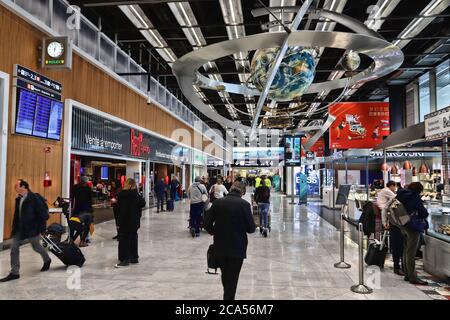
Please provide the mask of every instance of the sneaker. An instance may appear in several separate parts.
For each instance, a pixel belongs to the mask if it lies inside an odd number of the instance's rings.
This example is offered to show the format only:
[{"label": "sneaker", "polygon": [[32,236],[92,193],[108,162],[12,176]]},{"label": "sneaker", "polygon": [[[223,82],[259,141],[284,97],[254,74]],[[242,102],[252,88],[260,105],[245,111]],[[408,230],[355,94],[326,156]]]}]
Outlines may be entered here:
[{"label": "sneaker", "polygon": [[192,237],[195,237],[196,235],[195,230],[196,229],[192,228],[190,230]]},{"label": "sneaker", "polygon": [[12,280],[19,279],[20,277],[20,275],[18,275],[10,273],[7,277],[0,279],[0,282],[7,282]]},{"label": "sneaker", "polygon": [[117,268],[121,268],[128,267],[129,265],[129,263],[127,262],[121,262],[117,264],[113,267]]},{"label": "sneaker", "polygon": [[111,239],[116,240],[118,239],[118,235],[115,236]]},{"label": "sneaker", "polygon": [[48,270],[49,270],[50,265],[52,261],[51,258],[49,261],[45,262],[43,266],[40,271],[43,272],[47,271]]},{"label": "sneaker", "polygon": [[129,262],[131,264],[139,264],[139,260],[138,259],[134,259]]}]

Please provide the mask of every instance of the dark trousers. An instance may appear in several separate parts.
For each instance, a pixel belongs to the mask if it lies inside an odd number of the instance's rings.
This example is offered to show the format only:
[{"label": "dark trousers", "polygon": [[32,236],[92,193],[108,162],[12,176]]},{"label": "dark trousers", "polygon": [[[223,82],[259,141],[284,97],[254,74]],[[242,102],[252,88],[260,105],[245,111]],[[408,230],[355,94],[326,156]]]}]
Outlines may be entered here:
[{"label": "dark trousers", "polygon": [[218,257],[218,261],[221,271],[221,278],[224,291],[223,300],[234,300],[237,288],[239,276],[242,266],[243,262],[243,258],[229,257]]},{"label": "dark trousers", "polygon": [[163,208],[164,200],[164,194],[158,194],[157,197],[157,211],[159,211],[161,207],[161,210],[161,211],[165,209]]},{"label": "dark trousers", "polygon": [[137,231],[119,231],[119,249],[118,247],[119,261],[122,262],[129,262],[133,260],[137,260],[139,258],[138,253],[138,235]]},{"label": "dark trousers", "polygon": [[79,237],[77,236],[81,236],[81,240],[83,243],[86,239],[90,231],[90,224],[93,222],[94,218],[92,214],[88,213],[83,213],[77,216],[79,218],[81,222],[80,223],[73,221],[69,221],[70,234],[70,238],[74,241]]},{"label": "dark trousers", "polygon": [[412,231],[406,227],[400,228],[403,238],[403,257],[404,271],[410,282],[417,280],[417,275],[415,267],[415,258],[419,244],[420,236],[419,232]]},{"label": "dark trousers", "polygon": [[394,269],[403,269],[403,256],[403,237],[401,231],[398,227],[392,225],[389,229],[390,233],[390,243],[391,247],[394,266]]},{"label": "dark trousers", "polygon": [[177,189],[173,190],[171,190],[171,198],[175,201],[176,201]]},{"label": "dark trousers", "polygon": [[115,221],[116,229],[118,229],[118,210],[116,205],[114,205],[113,208],[113,212]]},{"label": "dark trousers", "polygon": [[190,220],[191,228],[194,228],[196,233],[199,234],[200,232],[200,223],[201,221],[204,208],[204,203],[200,202],[202,203],[191,204],[190,207]]}]

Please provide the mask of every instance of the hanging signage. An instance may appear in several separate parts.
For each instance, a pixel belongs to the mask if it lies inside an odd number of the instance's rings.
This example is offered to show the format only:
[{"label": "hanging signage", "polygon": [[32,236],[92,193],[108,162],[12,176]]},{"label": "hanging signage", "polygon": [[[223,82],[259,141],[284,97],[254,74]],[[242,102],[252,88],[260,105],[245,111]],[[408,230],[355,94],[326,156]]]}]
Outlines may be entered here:
[{"label": "hanging signage", "polygon": [[429,114],[424,116],[425,126],[425,138],[428,140],[435,140],[450,136],[450,106],[445,108]]},{"label": "hanging signage", "polygon": [[335,104],[329,108],[329,114],[337,117],[329,129],[330,135],[330,149],[364,149],[376,147],[382,140],[384,136],[388,136],[390,132],[389,111],[389,102],[344,102]]}]

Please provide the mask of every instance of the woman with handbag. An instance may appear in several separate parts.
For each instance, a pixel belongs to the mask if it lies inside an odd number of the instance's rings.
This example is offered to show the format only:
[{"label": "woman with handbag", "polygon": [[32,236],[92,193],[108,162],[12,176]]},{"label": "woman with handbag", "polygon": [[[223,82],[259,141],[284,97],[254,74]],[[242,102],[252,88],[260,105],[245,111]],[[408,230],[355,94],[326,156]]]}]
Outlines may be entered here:
[{"label": "woman with handbag", "polygon": [[219,177],[217,180],[216,184],[214,184],[211,188],[209,193],[210,195],[210,201],[211,203],[218,199],[222,198],[228,194],[228,190],[225,187],[222,182],[222,178]]},{"label": "woman with handbag", "polygon": [[420,285],[428,285],[427,281],[420,280],[417,276],[415,265],[415,258],[417,250],[419,246],[421,233],[423,233],[427,228],[426,218],[428,217],[428,211],[424,206],[420,196],[423,190],[423,185],[419,182],[410,183],[407,188],[399,190],[396,197],[403,205],[410,217],[410,221],[404,226],[400,228],[403,238],[404,249],[403,252],[403,261],[405,270],[405,281],[409,281],[411,284]]}]

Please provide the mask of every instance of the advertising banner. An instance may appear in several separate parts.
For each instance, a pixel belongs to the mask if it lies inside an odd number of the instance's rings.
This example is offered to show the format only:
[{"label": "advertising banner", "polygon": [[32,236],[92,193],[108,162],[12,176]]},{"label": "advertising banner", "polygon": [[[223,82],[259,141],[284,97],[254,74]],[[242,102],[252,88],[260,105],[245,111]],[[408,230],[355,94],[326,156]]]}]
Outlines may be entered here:
[{"label": "advertising banner", "polygon": [[[325,147],[325,143],[324,138],[319,138],[313,146],[306,153],[303,147],[302,147],[301,154],[302,157],[306,157],[308,152],[310,152],[314,153],[314,157],[315,157],[319,158],[324,156]],[[307,133],[306,137],[302,138],[302,146],[312,137],[312,135],[308,134]]]},{"label": "advertising banner", "polygon": [[302,136],[285,136],[284,147],[284,153],[285,165],[288,166],[299,166],[301,163],[301,140]]},{"label": "advertising banner", "polygon": [[389,111],[389,102],[346,102],[335,104],[329,108],[329,113],[337,118],[330,127],[330,149],[342,149],[361,148],[365,149],[374,147],[381,143],[383,136],[388,136],[390,132]]}]

